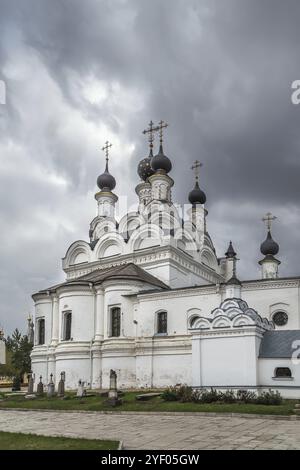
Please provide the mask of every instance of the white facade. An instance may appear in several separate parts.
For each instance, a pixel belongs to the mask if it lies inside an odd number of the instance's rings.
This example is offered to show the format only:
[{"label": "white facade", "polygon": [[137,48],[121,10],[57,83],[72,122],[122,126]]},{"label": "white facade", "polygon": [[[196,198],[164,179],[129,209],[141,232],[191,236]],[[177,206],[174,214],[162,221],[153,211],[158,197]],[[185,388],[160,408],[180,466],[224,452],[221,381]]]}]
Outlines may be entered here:
[{"label": "white facade", "polygon": [[[80,379],[92,388],[108,388],[110,368],[117,372],[118,386],[123,388],[160,387],[182,383],[198,386],[247,387],[279,387],[283,395],[300,397],[300,375],[296,366],[291,366],[291,358],[259,358],[260,345],[266,331],[273,328],[272,321],[277,312],[288,319],[275,329],[300,330],[300,278],[282,279],[278,277],[278,261],[273,271],[262,264],[262,279],[231,284],[230,278],[234,277],[235,256],[218,258],[206,226],[207,211],[202,204],[196,204],[187,211],[188,217],[184,222],[171,198],[172,178],[160,171],[135,188],[139,199],[139,211],[129,213],[119,221],[115,221],[114,208],[117,197],[106,188],[96,194],[98,214],[90,225],[90,242],[76,241],[69,248],[63,260],[63,269],[66,275],[66,282],[34,294],[35,310],[35,343],[32,355],[32,365],[36,385],[40,374],[45,384],[52,373],[57,386],[62,371],[66,373],[66,388],[75,389]],[[219,328],[212,312],[229,297],[240,297],[259,314],[254,320],[239,312],[243,320],[238,327],[233,319],[227,319],[226,327]],[[290,367],[292,371],[292,380],[275,378],[274,371],[279,367]],[[245,317],[249,324],[244,325]]]}]

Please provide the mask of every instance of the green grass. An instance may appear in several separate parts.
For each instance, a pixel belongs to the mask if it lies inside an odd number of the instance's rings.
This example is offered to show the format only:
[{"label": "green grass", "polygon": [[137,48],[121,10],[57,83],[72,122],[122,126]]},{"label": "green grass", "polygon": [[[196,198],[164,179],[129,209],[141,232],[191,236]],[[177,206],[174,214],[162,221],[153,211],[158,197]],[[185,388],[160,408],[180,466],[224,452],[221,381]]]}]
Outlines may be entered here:
[{"label": "green grass", "polygon": [[118,442],[114,441],[93,440],[85,439],[80,439],[61,437],[52,437],[29,434],[0,432],[0,450],[114,450],[118,448]]},{"label": "green grass", "polygon": [[112,408],[105,403],[107,399],[104,397],[96,396],[86,397],[81,400],[75,397],[74,394],[68,393],[68,399],[51,398],[51,399],[44,397],[31,400],[26,399],[22,396],[8,397],[5,394],[3,401],[0,401],[0,408],[46,409],[53,410],[73,410],[96,411],[109,411],[113,410],[120,411],[130,411],[141,412],[145,411],[160,412],[166,411],[171,412],[192,412],[243,413],[258,414],[281,415],[289,415],[294,414],[294,405],[298,400],[284,400],[281,405],[272,406],[251,404],[221,404],[217,403],[209,404],[191,403],[169,402],[165,402],[159,397],[155,397],[148,401],[140,402],[135,399],[136,395],[142,392],[126,392],[122,398],[123,404],[116,408]]}]

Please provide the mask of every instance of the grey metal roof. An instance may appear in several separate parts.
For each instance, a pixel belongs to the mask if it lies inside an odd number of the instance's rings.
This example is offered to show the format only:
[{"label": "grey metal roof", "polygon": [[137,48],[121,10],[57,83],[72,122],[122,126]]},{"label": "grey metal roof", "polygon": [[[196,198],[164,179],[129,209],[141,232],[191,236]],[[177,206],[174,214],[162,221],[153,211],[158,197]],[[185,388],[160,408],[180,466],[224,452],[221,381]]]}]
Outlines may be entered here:
[{"label": "grey metal roof", "polygon": [[122,279],[126,280],[141,281],[162,289],[168,290],[168,286],[160,280],[137,265],[133,263],[129,263],[104,269],[98,269],[80,277],[62,283],[40,291],[33,295],[50,292],[54,292],[60,287],[76,285],[88,285],[90,284],[95,285],[100,284],[106,280]]},{"label": "grey metal roof", "polygon": [[294,351],[299,349],[299,343],[294,345],[294,341],[300,341],[300,330],[274,330],[272,331],[267,331],[264,335],[260,347],[259,358],[291,358]]}]

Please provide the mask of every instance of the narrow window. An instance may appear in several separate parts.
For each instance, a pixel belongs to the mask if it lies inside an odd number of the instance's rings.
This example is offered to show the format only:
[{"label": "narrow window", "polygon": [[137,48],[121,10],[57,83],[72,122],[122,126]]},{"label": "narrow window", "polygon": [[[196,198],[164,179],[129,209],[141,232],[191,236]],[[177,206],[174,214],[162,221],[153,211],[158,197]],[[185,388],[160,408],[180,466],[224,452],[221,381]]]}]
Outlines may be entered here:
[{"label": "narrow window", "polygon": [[157,317],[157,333],[160,334],[166,334],[167,332],[167,312],[165,311],[161,311],[163,312],[158,312]]},{"label": "narrow window", "polygon": [[40,319],[39,321],[38,319],[38,345],[43,345],[45,342],[45,321],[44,319]]},{"label": "narrow window", "polygon": [[292,377],[292,374],[290,368],[286,367],[279,367],[275,369],[275,377],[278,378],[283,378]]},{"label": "narrow window", "polygon": [[63,336],[63,340],[67,341],[70,340],[71,340],[71,334],[72,316],[72,312],[65,312],[64,315],[64,327],[63,332],[64,332]]},{"label": "narrow window", "polygon": [[121,312],[119,307],[115,307],[111,309],[111,336],[114,337],[118,337],[120,336],[121,316]]}]

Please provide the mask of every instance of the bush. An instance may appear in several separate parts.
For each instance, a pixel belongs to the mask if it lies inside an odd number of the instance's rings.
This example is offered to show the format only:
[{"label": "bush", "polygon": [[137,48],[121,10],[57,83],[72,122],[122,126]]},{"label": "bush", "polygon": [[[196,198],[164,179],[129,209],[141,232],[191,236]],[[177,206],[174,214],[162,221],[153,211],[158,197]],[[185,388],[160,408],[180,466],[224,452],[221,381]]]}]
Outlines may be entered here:
[{"label": "bush", "polygon": [[202,390],[199,397],[199,401],[202,403],[211,403],[215,402],[220,401],[222,395],[221,393],[216,391],[215,389],[211,388],[210,391],[204,390]]},{"label": "bush", "polygon": [[253,392],[246,390],[242,390],[242,389],[237,391],[237,400],[240,402],[247,404],[251,403],[255,403],[257,399],[257,395]]},{"label": "bush", "polygon": [[266,392],[262,392],[256,399],[256,404],[271,405],[280,405],[282,402],[282,397],[278,391],[274,392],[270,389]]},{"label": "bush", "polygon": [[170,387],[164,391],[161,395],[161,398],[165,401],[176,401],[178,400],[177,395],[177,391],[176,393],[175,387]]},{"label": "bush", "polygon": [[274,392],[271,390],[262,393],[258,396],[253,392],[246,390],[238,390],[236,393],[232,390],[227,390],[224,392],[219,392],[215,389],[211,388],[210,390],[202,390],[196,389],[194,391],[192,387],[185,385],[170,387],[162,393],[161,397],[165,401],[196,402],[194,403],[205,403],[209,404],[218,402],[228,404],[236,403],[272,405],[280,405],[282,402],[282,398],[279,392]]},{"label": "bush", "polygon": [[220,393],[219,396],[219,400],[223,402],[224,403],[236,403],[237,401],[237,396],[236,396],[234,391],[230,390],[228,390],[224,393]]},{"label": "bush", "polygon": [[190,402],[194,401],[193,397],[194,393],[192,387],[185,385],[183,385],[177,388],[177,400],[179,400],[181,402]]}]

